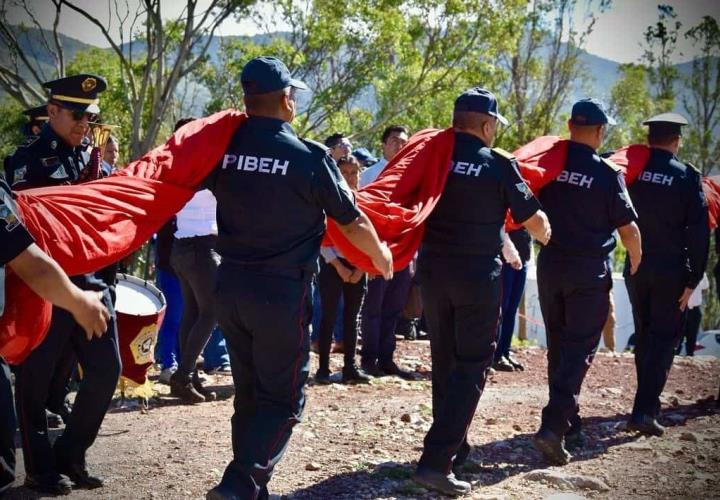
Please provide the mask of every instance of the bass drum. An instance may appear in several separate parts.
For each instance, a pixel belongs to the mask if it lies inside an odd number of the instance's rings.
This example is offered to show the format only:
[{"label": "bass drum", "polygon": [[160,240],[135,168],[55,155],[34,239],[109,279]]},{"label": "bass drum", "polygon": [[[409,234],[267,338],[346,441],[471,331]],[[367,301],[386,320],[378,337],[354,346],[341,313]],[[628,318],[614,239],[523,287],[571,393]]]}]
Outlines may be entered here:
[{"label": "bass drum", "polygon": [[166,311],[166,299],[160,290],[148,281],[120,272],[117,276],[115,312],[116,310],[120,353],[122,362],[122,377],[135,384],[142,385],[147,382],[147,372],[154,362],[154,354],[158,333]]}]

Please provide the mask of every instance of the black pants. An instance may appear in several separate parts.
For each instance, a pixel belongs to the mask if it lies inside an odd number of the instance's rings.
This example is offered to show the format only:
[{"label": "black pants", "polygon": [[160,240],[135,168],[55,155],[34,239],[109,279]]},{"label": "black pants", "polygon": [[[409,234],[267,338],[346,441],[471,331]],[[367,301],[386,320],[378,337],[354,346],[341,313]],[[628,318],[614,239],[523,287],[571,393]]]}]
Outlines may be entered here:
[{"label": "black pants", "polygon": [[682,265],[655,265],[649,260],[643,262],[635,275],[630,277],[626,271],[626,284],[632,308],[636,334],[635,359],[637,378],[637,387],[632,416],[638,418],[644,415],[655,417],[659,406],[659,397],[663,390],[673,361],[674,352],[681,335],[684,322],[684,313],[678,308],[678,300],[685,287],[686,275]]},{"label": "black pants", "polygon": [[357,346],[358,323],[358,316],[367,288],[367,279],[366,275],[356,283],[348,283],[343,281],[333,266],[327,263],[321,258],[321,265],[318,280],[319,291],[321,300],[321,319],[319,329],[319,360],[320,369],[329,370],[329,358],[333,329],[335,325],[338,305],[341,295],[344,301],[343,318],[343,332],[344,364],[346,368],[355,365],[355,354]]},{"label": "black pants", "polygon": [[424,440],[424,450],[418,466],[448,473],[454,463],[461,463],[468,455],[467,433],[485,384],[487,372],[492,363],[496,344],[497,326],[500,312],[501,294],[500,260],[490,257],[457,258],[425,255],[421,253],[418,262],[418,276],[427,324],[431,338],[432,372],[433,422]]},{"label": "black pants", "polygon": [[179,333],[180,361],[178,367],[178,375],[188,377],[194,372],[198,357],[205,347],[217,323],[217,319],[213,295],[220,258],[214,249],[216,245],[217,237],[213,235],[174,239],[170,260],[179,282],[183,299],[183,313]]},{"label": "black pants", "polygon": [[262,498],[267,496],[267,486],[275,466],[282,457],[295,425],[299,422],[305,403],[304,387],[309,373],[309,337],[307,328],[311,317],[310,275],[299,271],[256,271],[223,262],[218,273],[218,282],[215,295],[219,322],[226,339],[235,387],[234,414],[231,421],[232,429],[233,459],[227,467],[221,482],[242,498]]},{"label": "black pants", "polygon": [[0,356],[0,497],[2,497],[4,491],[10,488],[15,479],[15,467],[16,463],[15,444],[14,436],[15,438],[16,423],[11,383],[10,374],[8,367],[4,360]]},{"label": "black pants", "polygon": [[578,401],[583,380],[594,358],[609,311],[609,292],[612,284],[610,272],[604,259],[571,258],[554,256],[543,249],[538,256],[537,278],[540,304],[546,330],[547,342],[549,401],[542,413],[542,426],[561,436],[579,430],[580,422]]},{"label": "black pants", "polygon": [[102,300],[111,312],[112,319],[108,323],[108,329],[101,338],[94,337],[88,341],[83,330],[68,311],[54,307],[49,331],[46,338],[16,370],[16,401],[21,433],[26,471],[32,475],[48,473],[55,469],[55,455],[49,441],[45,410],[50,382],[60,355],[69,342],[82,367],[83,375],[69,420],[63,433],[55,443],[55,452],[70,463],[85,464],[85,452],[93,444],[113,396],[121,370],[115,315],[109,293],[106,289]]},{"label": "black pants", "polygon": [[700,327],[702,320],[702,306],[699,306],[687,309],[685,323],[682,336],[676,350],[676,354],[680,354],[683,344],[685,345],[685,352],[687,356],[694,356],[694,352]]}]

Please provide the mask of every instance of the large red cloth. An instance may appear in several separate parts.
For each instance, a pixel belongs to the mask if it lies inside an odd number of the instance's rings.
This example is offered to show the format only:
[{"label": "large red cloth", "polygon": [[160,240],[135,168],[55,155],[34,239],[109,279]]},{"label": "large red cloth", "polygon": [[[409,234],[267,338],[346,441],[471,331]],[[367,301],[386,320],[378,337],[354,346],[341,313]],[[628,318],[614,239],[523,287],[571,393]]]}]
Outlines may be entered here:
[{"label": "large red cloth", "polygon": [[[449,171],[454,145],[454,133],[452,129],[427,129],[414,134],[407,143],[392,159],[374,182],[362,188],[357,194],[357,205],[369,217],[381,240],[387,243],[393,255],[393,264],[396,271],[406,268],[418,249],[424,233],[424,223],[440,199]],[[332,244],[354,265],[370,273],[379,274],[368,256],[354,246],[341,232],[334,221],[328,219],[325,244]]]},{"label": "large red cloth", "polygon": [[[619,149],[609,158],[624,170],[626,183],[628,186],[632,185],[642,172],[647,164],[649,160],[651,152],[649,146],[641,144],[633,144]],[[702,186],[708,205],[708,222],[711,229],[717,228],[720,217],[720,176],[702,177]]]},{"label": "large red cloth", "polygon": [[[227,110],[185,125],[165,143],[110,177],[80,185],[31,189],[18,193],[17,201],[24,223],[40,247],[60,264],[69,276],[95,271],[121,259],[136,250],[192,197],[197,187],[221,159],[234,132],[244,121],[245,115],[233,110]],[[9,363],[18,364],[45,338],[49,324],[52,306],[38,296],[16,275],[9,270],[6,282],[6,309],[0,320],[0,353]]]}]

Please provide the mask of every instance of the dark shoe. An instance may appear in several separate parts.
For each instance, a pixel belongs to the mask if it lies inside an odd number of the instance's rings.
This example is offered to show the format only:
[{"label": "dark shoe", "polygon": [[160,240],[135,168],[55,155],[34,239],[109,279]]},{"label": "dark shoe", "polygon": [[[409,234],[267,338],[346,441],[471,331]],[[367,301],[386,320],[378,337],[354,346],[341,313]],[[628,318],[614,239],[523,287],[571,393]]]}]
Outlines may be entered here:
[{"label": "dark shoe", "polygon": [[501,357],[501,358],[493,362],[492,367],[495,371],[511,372],[515,371],[513,366],[505,357]]},{"label": "dark shoe", "polygon": [[569,461],[571,456],[564,447],[564,439],[558,436],[550,430],[541,429],[534,436],[533,441],[535,448],[542,453],[546,460],[556,465],[566,465]]},{"label": "dark shoe", "polygon": [[240,496],[233,491],[228,487],[222,484],[220,484],[207,492],[206,496],[206,500],[242,500]]},{"label": "dark shoe", "polygon": [[581,449],[585,446],[586,442],[586,437],[582,429],[577,431],[566,434],[565,439],[565,447],[569,450]]},{"label": "dark shoe", "polygon": [[413,481],[428,489],[434,490],[449,496],[454,496],[463,495],[469,493],[471,489],[470,483],[458,480],[453,473],[447,474],[437,471],[422,468],[418,468],[412,477]]},{"label": "dark shoe", "polygon": [[416,340],[429,340],[429,333],[420,329],[419,330],[419,326],[417,330],[417,335]]},{"label": "dark shoe", "polygon": [[72,484],[69,478],[56,472],[51,472],[51,473],[32,475],[27,475],[24,486],[32,490],[41,493],[56,495],[67,495],[71,493],[72,489]]},{"label": "dark shoe", "polygon": [[413,372],[401,368],[394,362],[387,363],[389,364],[378,365],[379,368],[384,374],[392,376],[397,376],[405,380],[415,380]]},{"label": "dark shoe", "polygon": [[372,378],[354,365],[353,365],[349,367],[344,367],[342,373],[342,383],[361,384],[369,384]]},{"label": "dark shoe", "polygon": [[214,401],[217,399],[217,395],[215,391],[212,391],[204,386],[207,379],[199,376],[199,375],[196,371],[192,377],[192,384],[195,390],[199,393],[204,397],[206,401]]},{"label": "dark shoe", "polygon": [[203,402],[206,400],[204,396],[195,389],[195,388],[191,379],[178,377],[177,372],[170,378],[170,394],[181,399],[183,401],[187,403],[194,404]]},{"label": "dark shoe", "polygon": [[376,364],[368,365],[363,364],[362,367],[363,372],[373,377],[381,377],[385,375],[379,368]]},{"label": "dark shoe", "polygon": [[666,429],[656,421],[652,416],[645,415],[637,418],[632,418],[626,425],[626,430],[633,432],[639,432],[643,434],[655,436],[659,437],[663,435]]},{"label": "dark shoe", "polygon": [[103,487],[104,483],[102,478],[90,474],[85,465],[81,464],[60,463],[60,461],[57,465],[58,472],[67,476],[74,484],[75,488],[86,489],[94,489]]},{"label": "dark shoe", "polygon": [[510,356],[505,357],[507,360],[513,367],[516,371],[524,371],[524,366],[519,362]]},{"label": "dark shoe", "polygon": [[60,428],[64,425],[64,421],[61,416],[46,409],[46,415],[47,425],[49,429],[56,429]]},{"label": "dark shoe", "polygon": [[314,378],[316,383],[322,385],[327,385],[331,383],[330,378],[330,374],[329,370],[325,369],[318,369],[316,373]]}]

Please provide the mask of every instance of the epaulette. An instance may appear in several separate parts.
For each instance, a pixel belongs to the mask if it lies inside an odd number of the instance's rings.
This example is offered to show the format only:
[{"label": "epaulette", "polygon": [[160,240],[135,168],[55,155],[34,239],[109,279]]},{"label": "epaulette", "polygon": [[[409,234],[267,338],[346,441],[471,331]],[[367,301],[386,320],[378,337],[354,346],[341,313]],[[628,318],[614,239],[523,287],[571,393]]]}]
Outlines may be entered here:
[{"label": "epaulette", "polygon": [[320,142],[305,138],[301,138],[301,141],[305,144],[310,148],[312,152],[320,152],[323,154],[328,154],[329,149],[326,145]]},{"label": "epaulette", "polygon": [[685,164],[686,165],[690,167],[696,171],[697,173],[701,173],[700,169],[693,164],[694,163],[688,162],[684,162]]},{"label": "epaulette", "polygon": [[492,152],[494,156],[498,156],[505,159],[510,161],[514,161],[516,160],[515,156],[511,153],[503,149],[498,147],[493,147],[495,148],[491,148],[491,152]]},{"label": "epaulette", "polygon": [[602,163],[609,167],[614,171],[617,172],[621,172],[622,168],[609,159],[600,157]]}]

